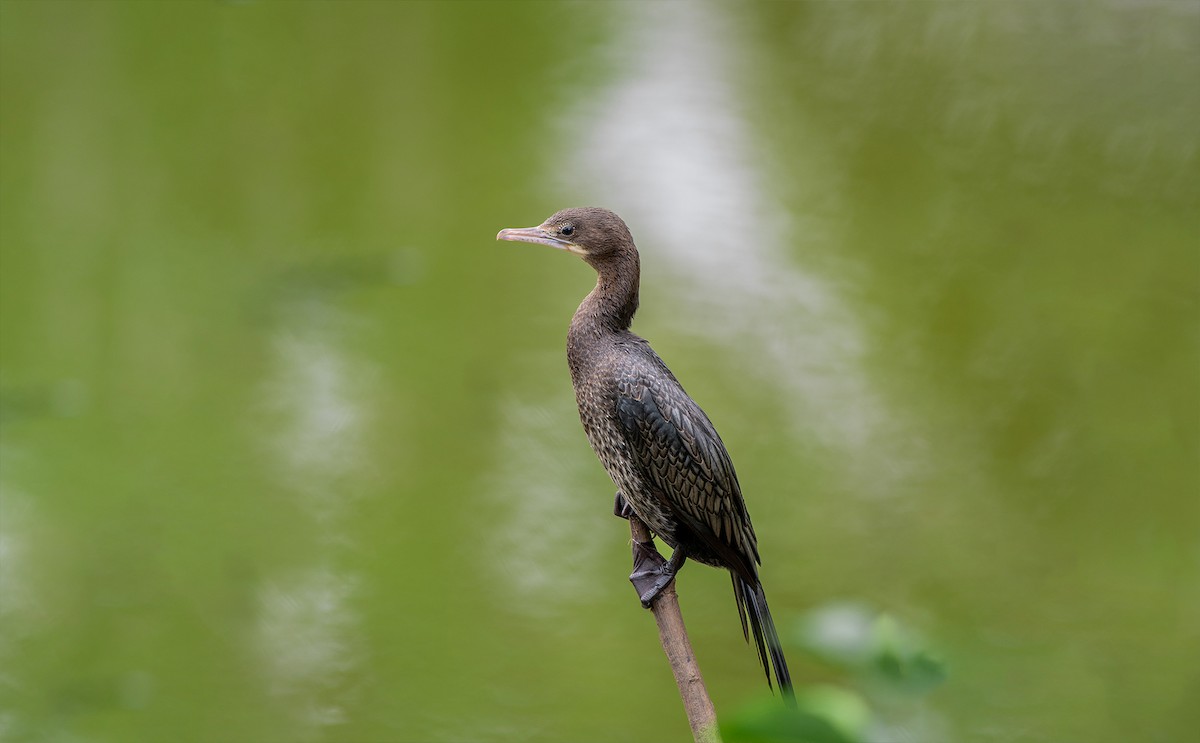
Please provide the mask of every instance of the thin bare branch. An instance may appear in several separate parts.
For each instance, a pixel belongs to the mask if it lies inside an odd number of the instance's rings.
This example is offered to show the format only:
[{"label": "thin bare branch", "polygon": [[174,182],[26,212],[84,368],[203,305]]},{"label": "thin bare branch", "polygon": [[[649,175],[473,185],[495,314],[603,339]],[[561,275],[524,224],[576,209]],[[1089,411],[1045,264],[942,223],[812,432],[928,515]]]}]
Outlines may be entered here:
[{"label": "thin bare branch", "polygon": [[[662,646],[673,672],[696,743],[720,743],[719,734],[714,706],[709,696],[687,634],[673,580],[654,600],[650,608],[656,620]],[[637,545],[654,550],[651,534],[645,524],[634,515],[629,520],[636,558],[637,554]]]}]

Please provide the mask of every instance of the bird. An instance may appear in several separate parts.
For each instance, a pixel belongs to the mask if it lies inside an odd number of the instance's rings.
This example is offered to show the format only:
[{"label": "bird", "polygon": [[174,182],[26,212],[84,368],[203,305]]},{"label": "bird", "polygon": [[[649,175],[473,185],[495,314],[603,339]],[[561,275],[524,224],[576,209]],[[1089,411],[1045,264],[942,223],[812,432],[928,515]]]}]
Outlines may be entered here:
[{"label": "bird", "polygon": [[617,487],[613,511],[624,518],[635,516],[674,551],[666,562],[650,544],[655,562],[652,568],[639,561],[631,578],[643,606],[648,608],[688,559],[729,571],[745,640],[753,639],[770,687],[773,673],[781,694],[794,702],[793,684],[757,569],[761,562],[755,533],[729,453],[708,416],[690,396],[647,341],[629,330],[639,305],[640,257],[627,224],[614,212],[600,207],[575,207],[558,211],[536,227],[502,229],[496,240],[541,244],[577,255],[597,272],[596,285],[575,311],[567,336],[567,359],[582,426],[594,452]]}]

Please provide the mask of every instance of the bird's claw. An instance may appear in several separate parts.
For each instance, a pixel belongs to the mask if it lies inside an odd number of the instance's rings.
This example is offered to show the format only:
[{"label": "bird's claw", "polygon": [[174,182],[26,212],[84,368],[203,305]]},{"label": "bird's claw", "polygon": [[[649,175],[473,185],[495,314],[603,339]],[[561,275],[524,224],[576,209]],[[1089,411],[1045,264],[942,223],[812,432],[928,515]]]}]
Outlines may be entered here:
[{"label": "bird's claw", "polygon": [[621,491],[617,491],[614,500],[614,515],[620,518],[628,520],[632,517],[637,516],[623,495]]},{"label": "bird's claw", "polygon": [[639,596],[639,600],[644,608],[649,608],[654,600],[673,579],[675,574],[667,572],[668,563],[659,553],[652,542],[642,543],[634,542],[632,547],[634,563],[634,569],[629,578]]}]

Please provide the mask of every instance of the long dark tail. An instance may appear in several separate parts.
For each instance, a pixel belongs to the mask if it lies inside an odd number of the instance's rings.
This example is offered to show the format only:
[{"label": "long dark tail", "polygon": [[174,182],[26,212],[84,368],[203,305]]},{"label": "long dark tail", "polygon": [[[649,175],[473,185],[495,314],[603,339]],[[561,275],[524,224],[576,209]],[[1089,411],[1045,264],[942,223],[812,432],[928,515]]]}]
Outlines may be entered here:
[{"label": "long dark tail", "polygon": [[731,573],[744,636],[748,643],[751,632],[769,685],[771,687],[771,671],[773,667],[776,681],[785,700],[795,703],[795,697],[789,671],[761,584],[753,585],[735,573]]}]

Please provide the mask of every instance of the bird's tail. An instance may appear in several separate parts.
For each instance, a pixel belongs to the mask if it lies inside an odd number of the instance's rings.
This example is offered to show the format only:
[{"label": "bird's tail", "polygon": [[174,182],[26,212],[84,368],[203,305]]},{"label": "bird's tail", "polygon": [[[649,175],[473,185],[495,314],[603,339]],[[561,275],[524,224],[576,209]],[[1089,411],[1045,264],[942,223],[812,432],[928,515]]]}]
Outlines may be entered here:
[{"label": "bird's tail", "polygon": [[744,636],[748,642],[752,633],[769,686],[771,686],[771,669],[773,668],[776,681],[785,700],[795,703],[795,697],[789,671],[761,584],[753,585],[735,573],[731,573]]}]

